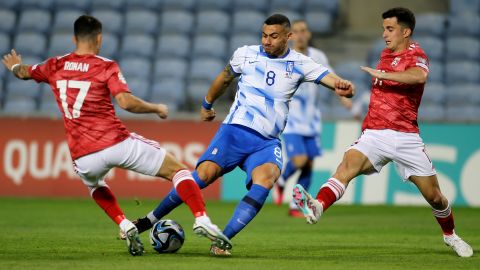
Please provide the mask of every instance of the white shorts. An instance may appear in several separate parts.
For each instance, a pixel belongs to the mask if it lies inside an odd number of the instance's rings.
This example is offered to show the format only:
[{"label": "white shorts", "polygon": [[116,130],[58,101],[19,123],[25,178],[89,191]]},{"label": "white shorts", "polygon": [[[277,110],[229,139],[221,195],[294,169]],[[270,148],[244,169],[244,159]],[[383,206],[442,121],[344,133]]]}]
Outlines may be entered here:
[{"label": "white shorts", "polygon": [[92,188],[106,185],[104,179],[111,168],[116,167],[130,170],[147,175],[155,176],[159,170],[166,156],[166,150],[160,146],[157,142],[147,139],[132,132],[130,137],[119,143],[97,152],[79,158],[73,161],[75,171],[81,178],[85,185]]},{"label": "white shorts", "polygon": [[431,160],[427,155],[424,143],[418,133],[409,133],[386,129],[384,130],[376,130],[366,129],[362,134],[359,139],[352,144],[347,150],[356,149],[365,155],[370,161],[377,172],[381,171],[382,167],[392,160],[395,163],[397,170],[404,180],[408,180],[410,176],[428,176],[435,175],[436,172]]}]

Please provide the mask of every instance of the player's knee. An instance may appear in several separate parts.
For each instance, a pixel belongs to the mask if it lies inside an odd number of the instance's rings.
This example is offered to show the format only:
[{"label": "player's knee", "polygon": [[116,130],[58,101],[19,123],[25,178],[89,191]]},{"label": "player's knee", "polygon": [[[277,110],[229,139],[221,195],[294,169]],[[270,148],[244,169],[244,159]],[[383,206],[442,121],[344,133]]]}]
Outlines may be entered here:
[{"label": "player's knee", "polygon": [[212,164],[209,162],[203,162],[196,169],[199,179],[208,184],[212,183],[214,181],[219,177],[221,172],[221,168],[217,165],[216,164]]},{"label": "player's knee", "polygon": [[264,187],[269,189],[273,188],[274,185],[276,180],[279,177],[275,178],[262,178],[252,182],[255,184],[260,185]]},{"label": "player's knee", "polygon": [[273,187],[276,181],[279,177],[280,176],[280,172],[279,168],[275,165],[273,165],[267,164],[262,166],[255,169],[252,173],[253,184],[254,183],[270,189]]},{"label": "player's knee", "polygon": [[174,175],[179,171],[184,169],[188,169],[185,165],[181,163],[172,155],[168,153],[165,157],[165,158],[160,169],[156,175],[167,179],[173,179]]},{"label": "player's knee", "polygon": [[428,202],[433,208],[438,209],[443,209],[447,207],[448,205],[448,201],[439,191],[435,191],[437,192],[434,192],[426,198]]},{"label": "player's knee", "polygon": [[301,169],[305,168],[309,164],[309,160],[307,156],[301,155],[303,156],[296,156],[292,158],[292,161],[296,169]]}]

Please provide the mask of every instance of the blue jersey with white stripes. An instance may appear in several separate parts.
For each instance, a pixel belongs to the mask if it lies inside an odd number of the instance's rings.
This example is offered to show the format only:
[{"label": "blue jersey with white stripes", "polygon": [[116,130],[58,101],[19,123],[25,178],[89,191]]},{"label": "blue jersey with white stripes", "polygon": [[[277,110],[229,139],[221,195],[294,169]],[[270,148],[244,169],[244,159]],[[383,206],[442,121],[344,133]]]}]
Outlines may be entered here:
[{"label": "blue jersey with white stripes", "polygon": [[233,72],[240,76],[236,96],[229,113],[223,123],[228,124],[235,124],[245,126],[254,130],[268,138],[278,138],[284,129],[286,124],[291,100],[301,83],[306,82],[314,82],[318,84],[323,77],[329,73],[328,68],[316,62],[309,57],[289,49],[285,55],[278,57],[271,57],[263,51],[262,46],[254,45],[239,48],[235,51],[230,61],[230,65]]},{"label": "blue jersey with white stripes", "polygon": [[[321,132],[321,108],[319,107],[320,99],[320,91],[324,91],[328,89],[319,89],[322,87],[309,81],[301,84],[298,90],[292,98],[288,119],[284,132],[286,134],[298,134],[304,136],[318,136]],[[316,62],[330,69],[331,70],[327,58],[323,52],[315,48],[309,47],[306,54]]]}]

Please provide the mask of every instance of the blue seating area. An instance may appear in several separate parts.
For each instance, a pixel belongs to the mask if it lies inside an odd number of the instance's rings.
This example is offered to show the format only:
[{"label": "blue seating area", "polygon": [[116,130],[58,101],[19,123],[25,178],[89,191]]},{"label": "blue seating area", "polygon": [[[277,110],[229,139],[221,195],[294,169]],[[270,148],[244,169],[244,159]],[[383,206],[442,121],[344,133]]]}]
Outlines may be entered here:
[{"label": "blue seating area", "polygon": [[[23,55],[24,62],[31,64],[37,63],[51,56],[66,54],[75,48],[72,42],[73,22],[80,14],[91,14],[103,22],[103,45],[100,55],[117,61],[134,93],[150,101],[163,101],[169,104],[172,110],[194,111],[206,92],[210,83],[223,68],[235,49],[244,45],[260,43],[261,25],[267,16],[276,12],[284,13],[292,19],[306,19],[315,35],[333,34],[335,22],[339,15],[339,0],[157,0],[17,0],[7,2],[0,7],[0,55],[14,48]],[[422,120],[480,121],[480,103],[477,92],[480,87],[480,0],[450,0],[449,14],[435,13],[418,14],[414,38],[425,49],[430,60],[430,74],[419,116]],[[0,113],[15,113],[19,110],[30,112],[37,111],[59,116],[57,105],[49,93],[48,87],[39,88],[32,82],[15,81],[6,69],[0,66]],[[383,39],[373,42],[365,62],[343,62],[335,66],[335,72],[357,83],[359,95],[370,90],[371,79],[358,69],[360,65],[376,66],[381,51],[385,46]],[[328,118],[352,118],[351,114],[337,106],[331,95],[323,94],[320,101]]]},{"label": "blue seating area", "polygon": [[[173,110],[190,110],[189,103],[197,102],[206,91],[210,82],[222,69],[235,49],[241,46],[260,43],[261,26],[266,17],[274,12],[284,12],[291,20],[303,18],[317,20],[311,12],[320,12],[328,19],[315,31],[326,34],[331,32],[333,21],[338,13],[338,1],[322,0],[301,0],[297,1],[281,0],[246,0],[242,1],[224,0],[41,0],[16,0],[0,6],[0,54],[4,54],[14,47],[31,64],[38,63],[51,56],[63,55],[73,50],[74,46],[71,40],[74,20],[81,14],[90,14],[100,19],[103,24],[103,45],[100,55],[117,60],[133,92],[151,101],[161,101],[163,94]],[[1,66],[0,71],[0,112],[12,112],[19,107],[29,111],[39,110],[51,114],[57,110],[56,103],[50,100],[51,96],[40,93],[34,98],[23,91],[26,86],[33,87],[31,83],[20,81],[13,83],[13,77]],[[13,92],[19,92],[23,99],[15,98],[15,103],[11,103]],[[45,93],[51,90],[42,88]],[[24,100],[31,98],[30,103]]]}]

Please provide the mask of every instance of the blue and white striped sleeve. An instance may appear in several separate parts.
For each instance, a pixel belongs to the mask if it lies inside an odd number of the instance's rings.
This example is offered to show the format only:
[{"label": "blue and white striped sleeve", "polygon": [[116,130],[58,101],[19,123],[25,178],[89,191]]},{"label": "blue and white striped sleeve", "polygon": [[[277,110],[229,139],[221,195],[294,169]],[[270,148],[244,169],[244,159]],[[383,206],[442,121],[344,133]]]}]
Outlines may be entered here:
[{"label": "blue and white striped sleeve", "polygon": [[304,81],[307,82],[315,82],[316,84],[320,84],[321,79],[329,73],[330,73],[330,70],[326,67],[322,65],[317,63],[310,58],[306,58],[304,62],[303,61]]},{"label": "blue and white striped sleeve", "polygon": [[243,70],[244,62],[245,64],[246,54],[246,46],[236,49],[233,55],[230,60],[230,66],[233,73],[237,76],[241,75]]}]

